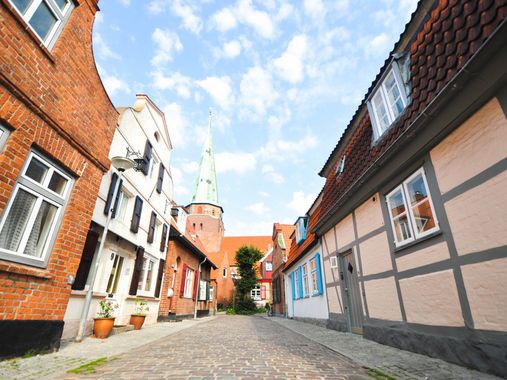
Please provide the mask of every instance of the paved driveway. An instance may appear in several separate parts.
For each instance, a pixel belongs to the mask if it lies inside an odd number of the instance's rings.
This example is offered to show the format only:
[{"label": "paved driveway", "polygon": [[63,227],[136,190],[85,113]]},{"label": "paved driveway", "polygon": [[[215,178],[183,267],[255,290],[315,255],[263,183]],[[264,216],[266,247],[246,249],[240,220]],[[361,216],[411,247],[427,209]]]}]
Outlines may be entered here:
[{"label": "paved driveway", "polygon": [[97,367],[94,373],[85,375],[65,375],[64,379],[189,379],[286,379],[290,378],[313,379],[371,379],[366,370],[343,356],[290,330],[263,318],[238,316],[221,316],[216,319],[193,327],[123,354],[101,366]]}]

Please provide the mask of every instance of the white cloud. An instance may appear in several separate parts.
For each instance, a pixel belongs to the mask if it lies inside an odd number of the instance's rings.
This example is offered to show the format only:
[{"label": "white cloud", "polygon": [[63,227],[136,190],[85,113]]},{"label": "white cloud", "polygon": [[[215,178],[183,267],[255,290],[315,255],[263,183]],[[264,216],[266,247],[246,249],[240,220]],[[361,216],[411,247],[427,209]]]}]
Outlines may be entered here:
[{"label": "white cloud", "polygon": [[278,74],[284,79],[293,84],[300,82],[304,79],[304,61],[307,51],[308,43],[308,39],[305,34],[294,36],[290,42],[285,52],[278,58],[274,60],[274,65],[278,70]]},{"label": "white cloud", "polygon": [[154,15],[162,13],[165,9],[166,5],[166,1],[164,0],[152,0],[148,5],[148,9],[149,13],[156,14]]},{"label": "white cloud", "polygon": [[189,161],[191,162],[186,162],[182,165],[183,169],[186,173],[195,173],[197,172],[199,167],[199,163],[195,161]]},{"label": "white cloud", "polygon": [[248,205],[246,208],[246,210],[250,211],[256,215],[261,216],[271,211],[270,210],[263,202],[258,202]]},{"label": "white cloud", "polygon": [[279,96],[272,84],[272,79],[270,73],[258,66],[256,66],[249,69],[248,72],[243,75],[240,85],[241,96],[241,100],[243,104],[254,109],[257,113],[262,115],[265,114],[267,108],[273,105],[275,101]]},{"label": "white cloud", "polygon": [[262,168],[262,172],[268,180],[276,184],[281,184],[285,181],[284,177],[280,174],[276,172],[273,166],[268,164],[265,164]]},{"label": "white cloud", "polygon": [[282,3],[279,8],[278,12],[275,17],[276,22],[277,21],[281,21],[285,20],[294,15],[295,11],[294,7],[291,4],[287,3]]},{"label": "white cloud", "polygon": [[366,57],[375,56],[384,56],[388,54],[388,50],[390,43],[389,37],[386,33],[382,33],[372,37],[367,37],[362,39],[363,44],[365,51]]},{"label": "white cloud", "polygon": [[264,220],[258,220],[256,217],[254,222],[251,217],[246,222],[239,220],[235,219],[233,223],[226,224],[226,236],[270,236],[272,232],[273,227],[273,223],[272,219]]},{"label": "white cloud", "polygon": [[100,75],[105,89],[109,96],[115,96],[118,92],[122,92],[127,94],[131,92],[130,88],[126,82],[114,75],[108,75],[101,67],[97,66]]},{"label": "white cloud", "polygon": [[131,0],[119,0],[119,1],[122,5],[126,7],[130,6],[131,2]]},{"label": "white cloud", "polygon": [[305,12],[313,18],[318,19],[322,18],[324,17],[326,13],[326,9],[322,1],[323,0],[304,0],[304,6]]},{"label": "white cloud", "polygon": [[231,29],[235,28],[237,24],[237,20],[235,15],[233,11],[229,8],[224,8],[211,16],[211,21],[214,26],[218,31],[222,32],[226,32]]},{"label": "white cloud", "polygon": [[271,196],[272,195],[267,192],[263,191],[259,191],[258,193],[261,197],[266,198],[270,198]]},{"label": "white cloud", "polygon": [[227,76],[221,77],[207,77],[206,79],[196,82],[199,86],[205,90],[222,109],[229,109],[234,101],[234,97],[232,93],[231,83],[231,79]]},{"label": "white cloud", "polygon": [[172,9],[173,13],[180,17],[182,20],[184,28],[198,35],[202,28],[202,20],[195,13],[195,9],[188,4],[183,4],[181,0],[172,0]]},{"label": "white cloud", "polygon": [[235,58],[237,56],[241,53],[241,43],[237,40],[232,40],[223,44],[223,52],[225,57],[231,59],[231,58]]},{"label": "white cloud", "polygon": [[301,160],[306,152],[314,148],[318,145],[318,139],[311,133],[307,133],[305,136],[298,140],[291,140],[285,139],[280,136],[277,138],[270,139],[265,146],[261,147],[257,153],[258,156],[263,158],[266,161],[272,160],[273,161],[281,161],[290,160],[294,162],[297,162]]},{"label": "white cloud", "polygon": [[259,11],[252,6],[252,0],[239,0],[236,6],[236,16],[239,21],[253,28],[257,34],[264,38],[269,39],[273,38],[275,33],[275,26],[269,14],[263,11]]},{"label": "white cloud", "polygon": [[215,154],[216,168],[218,173],[223,173],[232,171],[239,174],[243,174],[256,168],[256,159],[254,155],[250,153],[238,152],[223,152]]},{"label": "white cloud", "polygon": [[161,90],[175,90],[178,96],[187,99],[191,97],[192,79],[183,75],[178,72],[176,72],[169,76],[165,76],[160,70],[158,70],[151,73],[153,80],[152,84],[154,88]]},{"label": "white cloud", "polygon": [[316,197],[312,194],[305,194],[301,191],[297,191],[292,193],[292,199],[288,202],[287,206],[291,209],[296,212],[299,217],[305,214],[313,203]]},{"label": "white cloud", "polygon": [[189,194],[189,189],[188,187],[183,185],[184,181],[183,178],[183,174],[180,169],[174,166],[172,166],[171,171],[171,173],[174,185],[174,194],[184,196]]},{"label": "white cloud", "polygon": [[164,30],[157,28],[153,31],[152,37],[153,41],[157,44],[157,49],[151,61],[152,66],[156,66],[173,60],[173,52],[178,52],[183,50],[183,46],[177,34],[173,32],[168,30]]},{"label": "white cloud", "polygon": [[93,36],[93,41],[94,51],[97,52],[100,58],[105,59],[111,58],[114,59],[121,60],[121,59],[120,55],[119,55],[111,50],[111,49],[107,44],[100,33],[96,32]]},{"label": "white cloud", "polygon": [[180,148],[184,146],[186,142],[186,136],[188,136],[188,121],[184,115],[180,105],[174,102],[167,105],[163,108],[172,144],[177,148]]}]

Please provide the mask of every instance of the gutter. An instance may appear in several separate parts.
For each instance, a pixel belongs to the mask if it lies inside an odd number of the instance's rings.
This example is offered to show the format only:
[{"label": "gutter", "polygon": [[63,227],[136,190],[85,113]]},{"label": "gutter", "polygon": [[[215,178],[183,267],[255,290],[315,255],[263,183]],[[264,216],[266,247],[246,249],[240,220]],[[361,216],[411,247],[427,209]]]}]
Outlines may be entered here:
[{"label": "gutter", "polygon": [[289,269],[307,253],[308,253],[309,250],[313,248],[318,244],[319,240],[316,235],[315,238],[313,242],[307,247],[288,265],[282,269],[283,274],[284,273]]}]

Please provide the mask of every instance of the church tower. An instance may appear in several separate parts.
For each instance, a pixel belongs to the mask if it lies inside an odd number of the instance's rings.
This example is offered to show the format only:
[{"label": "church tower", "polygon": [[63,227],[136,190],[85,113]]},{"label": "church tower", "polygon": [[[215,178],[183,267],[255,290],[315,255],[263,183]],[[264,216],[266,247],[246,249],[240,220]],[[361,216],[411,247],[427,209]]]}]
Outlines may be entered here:
[{"label": "church tower", "polygon": [[211,122],[212,116],[210,110],[208,129],[202,152],[201,159],[192,197],[191,203],[186,207],[188,214],[188,220],[194,228],[204,246],[209,253],[219,252],[224,234],[224,227],[222,218],[223,210],[219,203],[218,198],[216,173],[211,131]]}]

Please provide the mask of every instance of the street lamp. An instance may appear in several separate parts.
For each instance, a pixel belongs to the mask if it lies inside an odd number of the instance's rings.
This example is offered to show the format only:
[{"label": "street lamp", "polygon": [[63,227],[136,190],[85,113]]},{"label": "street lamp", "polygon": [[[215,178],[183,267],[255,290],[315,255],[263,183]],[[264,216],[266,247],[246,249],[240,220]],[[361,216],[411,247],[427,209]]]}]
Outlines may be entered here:
[{"label": "street lamp", "polygon": [[[90,279],[80,320],[78,332],[75,341],[77,342],[81,342],[85,332],[86,322],[93,294],[93,289],[100,262],[101,257],[108,231],[110,221],[112,217],[114,206],[115,208],[115,202],[111,203],[111,208],[108,213],[102,234],[95,264],[90,274]],[[135,163],[131,158],[126,157],[116,156],[111,159],[111,165],[118,170],[119,174],[113,192],[111,199],[116,199],[123,173],[127,170],[134,168]],[[127,149],[127,156],[129,155],[129,149]]]}]

